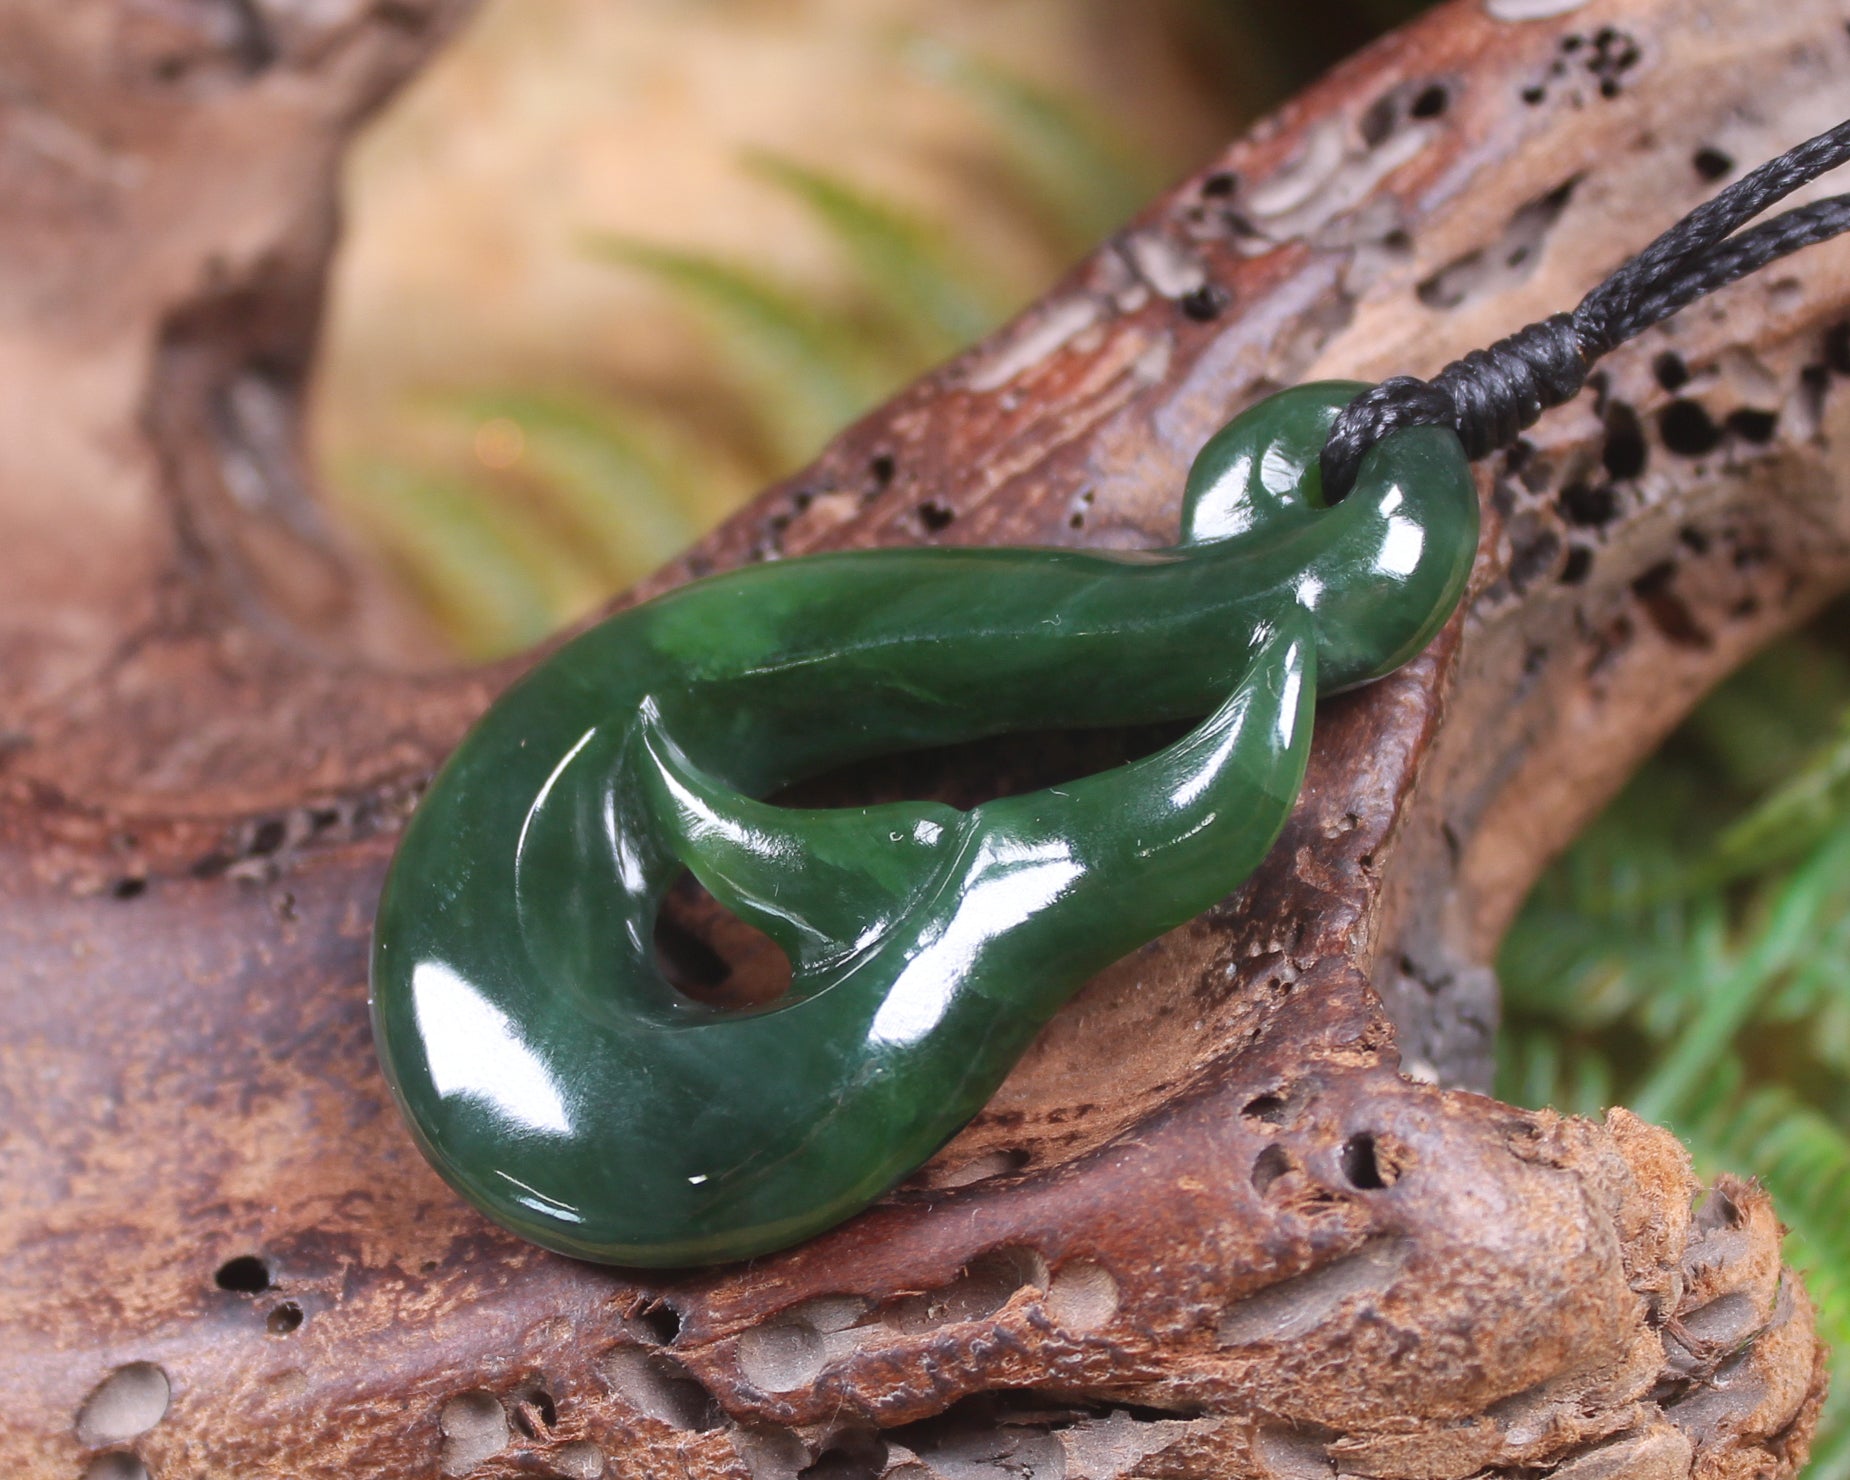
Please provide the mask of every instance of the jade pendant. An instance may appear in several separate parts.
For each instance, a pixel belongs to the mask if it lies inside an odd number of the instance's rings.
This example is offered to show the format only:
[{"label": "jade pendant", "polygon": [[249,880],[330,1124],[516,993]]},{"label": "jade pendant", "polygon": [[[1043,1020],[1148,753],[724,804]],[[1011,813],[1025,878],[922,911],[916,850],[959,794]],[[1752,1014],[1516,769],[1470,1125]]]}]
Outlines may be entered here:
[{"label": "jade pendant", "polygon": [[[1476,490],[1454,434],[1429,428],[1399,431],[1371,451],[1348,498],[1323,507],[1316,461],[1334,414],[1364,387],[1326,382],[1279,394],[1234,420],[1206,445],[1188,476],[1178,546],[1136,555],[1052,549],[905,549],[831,554],[751,567],[691,584],[594,627],[531,672],[489,710],[440,773],[406,830],[379,908],[372,966],[374,1031],[385,1072],[420,1146],[446,1180],[486,1214],[527,1239],[572,1255],[624,1265],[689,1265],[742,1258],[785,1247],[849,1217],[901,1180],[982,1106],[1046,1020],[1092,973],[1224,897],[1258,865],[1288,817],[1305,769],[1315,696],[1382,676],[1422,649],[1458,602],[1477,544]],[[1063,787],[958,810],[934,802],[804,811],[756,800],[792,782],[865,757],[1031,728],[1102,726],[1207,716],[1177,744]],[[657,967],[652,930],[664,893],[684,869],[790,956],[792,987],[766,1008],[723,1010],[682,994]]]}]

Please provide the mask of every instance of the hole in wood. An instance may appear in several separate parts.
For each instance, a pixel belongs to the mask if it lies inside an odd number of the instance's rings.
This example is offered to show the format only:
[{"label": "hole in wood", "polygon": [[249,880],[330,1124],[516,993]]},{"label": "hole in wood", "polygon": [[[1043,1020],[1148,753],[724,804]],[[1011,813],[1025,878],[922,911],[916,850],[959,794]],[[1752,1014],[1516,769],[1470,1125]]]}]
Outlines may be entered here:
[{"label": "hole in wood", "polygon": [[814,1461],[798,1472],[798,1480],[877,1480],[887,1472],[887,1444],[877,1433],[841,1435],[823,1449]]},{"label": "hole in wood", "polygon": [[1251,1174],[1252,1185],[1263,1196],[1273,1184],[1290,1170],[1290,1159],[1283,1147],[1273,1144],[1264,1148],[1254,1162]]},{"label": "hole in wood", "polygon": [[268,1290],[273,1284],[269,1268],[261,1258],[251,1255],[241,1255],[228,1260],[215,1271],[214,1281],[219,1289],[240,1294],[259,1294]]},{"label": "hole in wood", "polygon": [[512,1415],[515,1427],[528,1439],[544,1439],[556,1425],[558,1417],[555,1400],[543,1385],[536,1381],[523,1384],[512,1393],[513,1408]]},{"label": "hole in wood", "polygon": [[137,1456],[129,1452],[116,1451],[99,1455],[90,1460],[83,1472],[83,1480],[152,1480],[151,1473],[146,1464]]},{"label": "hole in wood", "polygon": [[129,1440],[154,1427],[165,1416],[171,1396],[170,1381],[162,1368],[150,1362],[135,1362],[117,1368],[93,1389],[82,1405],[74,1421],[78,1441],[91,1448]]},{"label": "hole in wood", "polygon": [[460,1476],[506,1448],[511,1437],[505,1413],[499,1401],[492,1393],[478,1389],[457,1394],[448,1399],[439,1410],[438,1421],[442,1439],[440,1462],[444,1474]]},{"label": "hole in wood", "polygon": [[1584,482],[1574,482],[1563,487],[1558,497],[1558,504],[1563,516],[1570,524],[1585,528],[1597,528],[1611,521],[1617,515],[1619,504],[1616,490],[1609,484],[1591,486]]},{"label": "hole in wood", "polygon": [[644,1308],[636,1318],[654,1340],[663,1345],[672,1344],[679,1336],[682,1322],[679,1311],[667,1301],[658,1300]]},{"label": "hole in wood", "polygon": [[709,1432],[724,1423],[724,1415],[712,1394],[672,1357],[625,1346],[609,1352],[599,1363],[600,1371],[616,1396],[638,1411],[676,1429],[691,1432]]},{"label": "hole in wood", "polygon": [[1680,456],[1697,457],[1712,452],[1721,440],[1721,431],[1705,409],[1694,400],[1680,399],[1673,402],[1660,413],[1658,426],[1660,438],[1668,450]]},{"label": "hole in wood", "polygon": [[1725,422],[1727,432],[1753,445],[1766,445],[1772,441],[1778,430],[1779,418],[1777,411],[1743,407],[1729,414]]},{"label": "hole in wood", "polygon": [[1045,1305],[1049,1316],[1059,1325],[1072,1331],[1091,1331],[1104,1326],[1117,1313],[1120,1297],[1117,1281],[1106,1269],[1091,1260],[1072,1260],[1053,1272],[1049,1280]]},{"label": "hole in wood", "polygon": [[991,1251],[973,1260],[955,1279],[940,1289],[896,1300],[881,1310],[879,1318],[886,1324],[906,1333],[916,1333],[959,1322],[986,1319],[1002,1309],[1019,1290],[1029,1285],[1045,1288],[1048,1276],[1045,1262],[1035,1250],[1019,1247],[1010,1247]]},{"label": "hole in wood", "polygon": [[579,1440],[562,1445],[550,1454],[550,1462],[559,1474],[570,1480],[596,1480],[605,1473],[606,1458],[597,1444],[588,1440]]},{"label": "hole in wood", "polygon": [[1603,466],[1612,478],[1623,480],[1639,477],[1647,466],[1648,446],[1641,422],[1632,407],[1622,402],[1613,402],[1607,409],[1605,420],[1606,439],[1602,451]]},{"label": "hole in wood", "polygon": [[1340,1156],[1340,1165],[1345,1181],[1358,1190],[1381,1190],[1392,1184],[1397,1173],[1384,1164],[1378,1153],[1376,1138],[1370,1133],[1364,1132],[1352,1137],[1344,1144]]}]

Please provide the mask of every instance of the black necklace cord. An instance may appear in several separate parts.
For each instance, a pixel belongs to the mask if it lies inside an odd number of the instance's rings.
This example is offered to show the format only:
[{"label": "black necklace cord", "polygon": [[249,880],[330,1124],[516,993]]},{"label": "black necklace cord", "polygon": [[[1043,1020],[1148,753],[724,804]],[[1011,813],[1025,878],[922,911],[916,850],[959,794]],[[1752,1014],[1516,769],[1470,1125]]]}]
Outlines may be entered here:
[{"label": "black necklace cord", "polygon": [[1569,401],[1582,389],[1594,364],[1609,351],[1704,296],[1793,252],[1850,231],[1850,195],[1839,195],[1790,210],[1745,230],[1741,229],[1777,202],[1850,158],[1850,120],[1764,164],[1701,205],[1595,287],[1571,313],[1556,314],[1449,364],[1428,381],[1408,376],[1392,377],[1364,393],[1338,415],[1321,454],[1321,479],[1326,502],[1334,503],[1350,490],[1365,452],[1394,431],[1415,426],[1449,426],[1456,431],[1469,458],[1475,460],[1508,446],[1545,411]]}]

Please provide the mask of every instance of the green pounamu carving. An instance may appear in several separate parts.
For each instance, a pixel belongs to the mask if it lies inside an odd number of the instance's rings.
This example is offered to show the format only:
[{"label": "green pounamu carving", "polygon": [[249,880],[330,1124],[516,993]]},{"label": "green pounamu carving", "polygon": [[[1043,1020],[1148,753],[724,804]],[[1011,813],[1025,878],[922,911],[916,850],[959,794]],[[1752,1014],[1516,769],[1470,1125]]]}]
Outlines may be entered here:
[{"label": "green pounamu carving", "polygon": [[[841,553],[755,566],[691,584],[595,626],[521,680],[486,714],[436,779],[405,833],[379,911],[373,961],[374,1028],[385,1071],[422,1148],[445,1178],[494,1220],[553,1250],[623,1265],[685,1265],[748,1257],[789,1245],[851,1216],[904,1177],[982,1106],[1045,1021],[1093,972],[1222,898],[1258,865],[1288,816],[1305,768],[1315,694],[1378,678],[1420,651],[1456,605],[1475,551],[1478,505],[1461,446],[1448,430],[1402,430],[1371,451],[1347,499],[1321,507],[1316,460],[1334,413],[1363,387],[1329,382],[1275,395],[1216,434],[1189,474],[1179,546],[1138,555],[1050,549],[942,548]],[[753,799],[858,758],[1022,729],[1116,725],[1206,714],[1169,749],[1069,785],[960,811],[935,803],[798,811]],[[651,939],[661,897],[683,868],[790,955],[792,988],[772,1006],[725,1011],[683,995],[659,971]]]}]

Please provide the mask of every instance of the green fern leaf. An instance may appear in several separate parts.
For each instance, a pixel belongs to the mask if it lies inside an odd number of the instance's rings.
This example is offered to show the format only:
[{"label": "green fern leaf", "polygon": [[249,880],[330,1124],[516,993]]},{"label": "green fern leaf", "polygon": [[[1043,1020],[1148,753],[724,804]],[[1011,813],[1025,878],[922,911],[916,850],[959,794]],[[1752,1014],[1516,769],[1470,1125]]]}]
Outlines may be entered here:
[{"label": "green fern leaf", "polygon": [[986,112],[997,126],[998,144],[1010,160],[1017,188],[1032,198],[1050,220],[1065,250],[1081,251],[1119,228],[1160,188],[1165,170],[1129,143],[1123,132],[1078,98],[1036,84],[1000,66],[929,36],[906,37],[902,54],[921,74],[959,93]]},{"label": "green fern leaf", "polygon": [[641,577],[680,551],[747,490],[746,476],[709,452],[666,435],[637,409],[618,403],[594,405],[577,395],[530,390],[455,395],[444,398],[441,409],[478,427],[502,422],[515,430],[520,452],[507,473],[528,486],[572,545],[615,590]]},{"label": "green fern leaf", "polygon": [[943,234],[927,227],[921,220],[865,193],[845,181],[774,154],[759,152],[746,156],[747,170],[797,200],[820,221],[846,253],[888,317],[893,318],[926,358],[944,355],[978,338],[994,325],[1006,307],[984,278],[961,262]]},{"label": "green fern leaf", "polygon": [[469,481],[382,460],[356,461],[338,470],[337,485],[356,518],[415,591],[460,652],[472,658],[493,658],[529,645],[588,608],[604,590],[604,583],[526,511]]},{"label": "green fern leaf", "polygon": [[638,270],[677,293],[706,320],[720,354],[746,382],[763,436],[781,468],[797,465],[862,410],[889,384],[889,372],[866,342],[842,316],[801,297],[759,273],[703,254],[599,234],[586,241],[593,256]]}]

